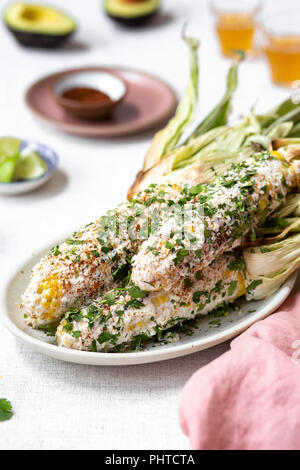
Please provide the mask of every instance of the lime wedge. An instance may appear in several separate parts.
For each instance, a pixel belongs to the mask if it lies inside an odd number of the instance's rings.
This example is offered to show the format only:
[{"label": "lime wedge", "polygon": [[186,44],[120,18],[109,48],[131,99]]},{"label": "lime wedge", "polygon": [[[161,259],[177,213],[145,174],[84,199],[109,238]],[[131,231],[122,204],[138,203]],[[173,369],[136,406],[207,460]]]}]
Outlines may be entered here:
[{"label": "lime wedge", "polygon": [[16,138],[6,137],[2,137],[4,138],[0,138],[0,156],[12,157],[19,153],[21,142],[21,140]]},{"label": "lime wedge", "polygon": [[46,172],[48,168],[46,164],[36,151],[32,151],[23,157],[22,155],[17,163],[13,177],[14,181],[22,179],[22,180],[26,180],[36,178],[42,175]]},{"label": "lime wedge", "polygon": [[3,183],[9,183],[12,181],[16,166],[19,158],[19,154],[17,153],[16,155],[7,157],[0,157],[0,182]]}]

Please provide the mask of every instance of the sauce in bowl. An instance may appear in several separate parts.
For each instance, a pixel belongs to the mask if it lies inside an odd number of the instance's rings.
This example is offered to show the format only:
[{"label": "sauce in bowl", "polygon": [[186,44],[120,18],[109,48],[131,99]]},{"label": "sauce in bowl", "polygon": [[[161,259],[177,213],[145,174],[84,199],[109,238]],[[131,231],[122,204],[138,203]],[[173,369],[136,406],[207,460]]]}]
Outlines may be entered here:
[{"label": "sauce in bowl", "polygon": [[90,69],[76,69],[67,72],[58,77],[52,85],[55,102],[66,112],[76,118],[91,120],[103,119],[110,116],[115,109],[123,100],[126,94],[127,89],[126,84],[122,79],[111,73],[105,71]]},{"label": "sauce in bowl", "polygon": [[65,91],[62,95],[63,98],[69,99],[73,101],[77,101],[81,103],[96,103],[101,102],[107,104],[112,102],[111,98],[105,93],[93,88],[81,87],[75,87]]}]

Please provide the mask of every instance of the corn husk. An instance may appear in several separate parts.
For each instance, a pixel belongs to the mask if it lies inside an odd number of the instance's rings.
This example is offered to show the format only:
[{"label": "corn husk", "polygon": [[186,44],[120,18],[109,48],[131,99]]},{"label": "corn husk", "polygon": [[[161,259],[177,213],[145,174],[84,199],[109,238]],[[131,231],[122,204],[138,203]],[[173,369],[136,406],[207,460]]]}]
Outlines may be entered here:
[{"label": "corn husk", "polygon": [[189,105],[191,107],[197,103],[191,99],[192,93],[188,91],[193,86],[195,91],[196,84],[193,75],[193,64],[195,59],[195,55],[191,55],[191,72],[190,85],[179,106],[175,117],[171,120],[167,126],[155,135],[150,148],[146,155],[143,168],[137,175],[135,180],[128,192],[129,199],[153,182],[159,182],[155,178],[163,179],[165,175],[169,175],[174,171],[178,169],[179,165],[184,166],[193,165],[193,156],[198,163],[200,156],[195,156],[201,149],[206,147],[215,138],[227,130],[226,126],[231,110],[231,103],[233,95],[237,87],[237,83],[238,61],[231,66],[228,73],[226,91],[222,99],[210,113],[204,119],[193,132],[179,148],[174,148],[180,139],[187,122],[182,127],[179,122],[184,122],[182,118],[184,114],[180,109],[184,109]]},{"label": "corn husk", "polygon": [[159,163],[163,156],[173,150],[180,139],[186,127],[193,119],[196,107],[198,96],[198,77],[199,73],[198,66],[198,53],[199,41],[194,38],[187,37],[183,32],[183,38],[187,45],[188,45],[190,57],[190,81],[183,97],[179,104],[175,115],[164,128],[155,135],[151,145],[146,155],[142,171],[144,172],[158,163]]},{"label": "corn husk", "polygon": [[[232,96],[237,86],[237,63],[230,68],[227,78],[227,86],[225,95],[220,102],[196,128],[195,130],[180,148],[172,147],[171,152],[169,146],[160,145],[168,134],[170,129],[175,131],[171,140],[177,143],[179,135],[174,127],[167,125],[154,139],[145,161],[144,169],[139,172],[135,181],[128,194],[130,198],[140,190],[146,188],[148,184],[165,180],[176,181],[184,180],[192,177],[195,182],[200,183],[209,181],[214,177],[215,171],[209,171],[208,164],[219,169],[224,172],[235,159],[247,158],[251,153],[268,149],[275,150],[300,143],[300,105],[288,99],[263,115],[257,115],[251,110],[246,118],[242,119],[236,126],[228,126],[227,121],[230,113]],[[292,156],[295,165],[299,167],[297,176],[300,184],[300,164],[295,163],[298,157]],[[245,120],[248,124],[248,132],[245,136],[242,129],[245,125]],[[215,143],[209,142],[215,130]],[[226,136],[225,141],[221,136]],[[208,141],[207,145],[202,143]],[[226,144],[231,142],[232,146]]]},{"label": "corn husk", "polygon": [[[247,248],[243,253],[246,265],[247,287],[247,300],[260,300],[268,297],[277,291],[280,287],[290,276],[290,275],[300,267],[300,234],[296,234],[278,242],[264,245],[258,248]],[[254,280],[255,289],[251,289]]]}]

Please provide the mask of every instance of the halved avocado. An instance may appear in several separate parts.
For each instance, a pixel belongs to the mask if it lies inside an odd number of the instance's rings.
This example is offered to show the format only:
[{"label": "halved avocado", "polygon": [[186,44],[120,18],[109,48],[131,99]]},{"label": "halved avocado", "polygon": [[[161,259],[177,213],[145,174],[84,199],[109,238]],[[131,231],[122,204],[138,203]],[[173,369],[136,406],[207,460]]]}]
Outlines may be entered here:
[{"label": "halved avocado", "polygon": [[54,48],[60,46],[69,38],[76,28],[76,22],[70,17],[64,13],[54,8],[39,5],[17,2],[10,5],[4,12],[4,21],[6,25],[20,43],[25,46],[34,47]]},{"label": "halved avocado", "polygon": [[105,8],[106,14],[114,20],[118,22],[127,26],[139,26],[144,24],[153,18],[153,17],[157,12],[161,3],[161,0],[105,0]]}]

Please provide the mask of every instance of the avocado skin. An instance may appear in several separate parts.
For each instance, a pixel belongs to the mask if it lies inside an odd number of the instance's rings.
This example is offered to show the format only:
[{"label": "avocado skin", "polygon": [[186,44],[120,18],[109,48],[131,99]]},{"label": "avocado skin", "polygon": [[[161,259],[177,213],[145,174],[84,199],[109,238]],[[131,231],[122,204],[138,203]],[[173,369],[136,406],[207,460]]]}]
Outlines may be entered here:
[{"label": "avocado skin", "polygon": [[55,35],[44,33],[35,33],[25,32],[18,30],[6,25],[9,30],[20,44],[25,47],[46,48],[57,48],[63,45],[70,37],[74,32],[74,30],[70,32],[63,34],[59,35]]},{"label": "avocado skin", "polygon": [[111,14],[106,11],[106,15],[118,23],[129,27],[137,27],[142,26],[151,21],[156,14],[160,10],[158,9],[144,15],[135,17],[126,17],[114,15]]}]

